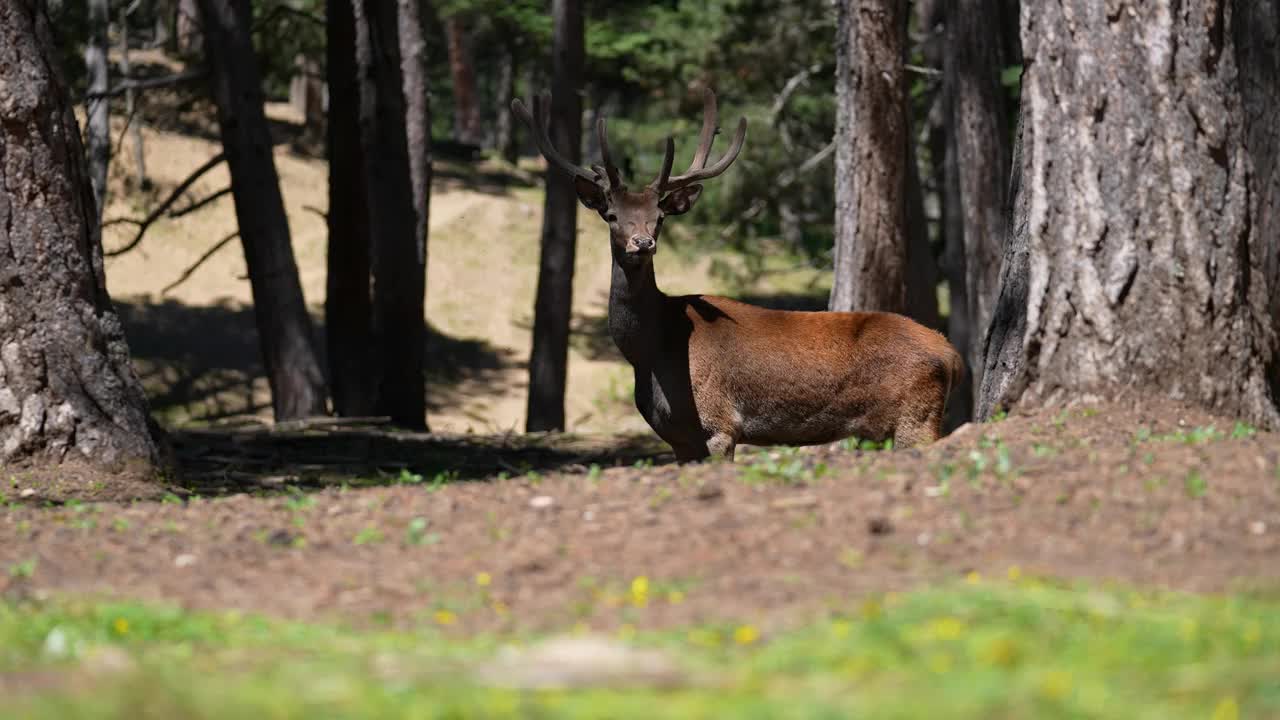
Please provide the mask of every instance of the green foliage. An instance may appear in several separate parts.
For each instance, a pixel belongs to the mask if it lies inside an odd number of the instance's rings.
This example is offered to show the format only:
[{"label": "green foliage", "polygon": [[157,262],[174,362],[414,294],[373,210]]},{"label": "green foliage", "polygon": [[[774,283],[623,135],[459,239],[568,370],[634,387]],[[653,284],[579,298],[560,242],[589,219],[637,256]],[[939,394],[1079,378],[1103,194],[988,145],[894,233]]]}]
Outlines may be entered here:
[{"label": "green foliage", "polygon": [[[1273,600],[1240,596],[1213,598],[1057,585],[1029,578],[1010,567],[1010,583],[988,583],[971,573],[969,584],[847,602],[833,616],[787,632],[772,633],[743,618],[671,631],[636,631],[631,642],[666,650],[686,668],[685,685],[668,690],[574,690],[532,693],[476,686],[468,670],[495,654],[499,642],[532,640],[526,637],[461,639],[437,629],[488,609],[476,603],[436,610],[419,629],[362,632],[325,625],[282,622],[234,613],[202,613],[127,603],[0,605],[0,672],[39,673],[53,681],[10,688],[0,716],[29,718],[220,717],[614,717],[944,717],[953,718],[1046,717],[1205,718],[1270,717],[1280,712],[1274,677],[1280,672],[1280,606]],[[665,595],[658,586],[638,577],[621,597],[639,606]],[[100,658],[115,656],[114,673],[102,675]]]}]

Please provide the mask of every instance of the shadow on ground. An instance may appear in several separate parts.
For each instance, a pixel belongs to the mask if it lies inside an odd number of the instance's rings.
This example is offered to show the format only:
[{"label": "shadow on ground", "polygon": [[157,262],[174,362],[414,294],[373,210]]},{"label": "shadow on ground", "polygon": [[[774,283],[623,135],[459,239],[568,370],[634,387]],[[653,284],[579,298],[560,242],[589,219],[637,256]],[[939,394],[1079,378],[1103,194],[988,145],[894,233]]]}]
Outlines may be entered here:
[{"label": "shadow on ground", "polygon": [[[256,413],[270,406],[252,307],[226,303],[209,306],[191,306],[172,300],[155,303],[135,299],[116,302],[128,339],[134,364],[147,392],[153,413],[167,423],[186,420],[215,421]],[[512,391],[503,371],[523,364],[510,349],[493,347],[483,340],[452,337],[428,326],[426,348],[428,412],[436,412],[455,404],[463,394],[499,394]],[[317,338],[317,347],[323,348],[323,337]]]},{"label": "shadow on ground", "polygon": [[651,435],[580,436],[569,434],[446,435],[397,431],[371,425],[323,424],[227,429],[186,429],[170,432],[168,439],[178,466],[176,485],[192,493],[211,495],[250,491],[313,490],[333,486],[361,486],[410,484],[439,485],[455,481],[552,472],[586,472],[592,463],[605,467],[641,464],[666,464],[674,461],[664,444]]}]

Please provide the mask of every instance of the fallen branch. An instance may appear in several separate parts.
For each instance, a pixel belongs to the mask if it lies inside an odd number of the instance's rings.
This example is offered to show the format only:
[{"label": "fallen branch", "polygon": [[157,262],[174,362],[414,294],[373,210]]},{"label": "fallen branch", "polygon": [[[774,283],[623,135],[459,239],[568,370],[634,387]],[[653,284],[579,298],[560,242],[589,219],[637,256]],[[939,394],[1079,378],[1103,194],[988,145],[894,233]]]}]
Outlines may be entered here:
[{"label": "fallen branch", "polygon": [[161,290],[161,295],[164,295],[185,281],[201,266],[218,251],[235,239],[239,237],[239,232],[238,230],[231,233],[216,243],[211,247],[192,265],[185,270],[178,279],[168,285]]},{"label": "fallen branch", "polygon": [[219,153],[195,170],[174,189],[170,195],[145,218],[141,220],[130,218],[116,218],[103,223],[103,228],[122,223],[135,224],[139,229],[134,239],[121,248],[103,253],[108,257],[118,256],[135,248],[141,241],[149,227],[158,219],[202,176],[225,160],[225,154]]}]

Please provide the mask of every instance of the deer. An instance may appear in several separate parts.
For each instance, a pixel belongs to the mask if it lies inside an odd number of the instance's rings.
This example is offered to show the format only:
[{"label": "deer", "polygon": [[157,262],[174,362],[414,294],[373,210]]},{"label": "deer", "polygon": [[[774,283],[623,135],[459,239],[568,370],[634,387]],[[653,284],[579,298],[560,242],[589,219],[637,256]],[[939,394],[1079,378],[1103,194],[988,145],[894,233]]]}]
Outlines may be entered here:
[{"label": "deer", "polygon": [[965,373],[961,356],[942,334],[902,315],[888,312],[793,311],[765,308],[710,294],[668,296],[656,284],[653,260],[665,218],[686,214],[700,197],[704,182],[723,174],[736,160],[745,142],[747,123],[742,117],[725,154],[707,166],[718,126],[716,93],[707,88],[703,100],[703,121],[692,163],[685,173],[673,176],[674,140],[667,136],[663,162],[656,178],[642,187],[628,187],[611,158],[605,117],[599,113],[595,129],[602,163],[587,168],[566,160],[549,139],[550,94],[534,95],[532,113],[518,97],[511,107],[526,125],[549,167],[570,175],[579,201],[608,225],[612,263],[607,328],[618,350],[634,370],[636,408],[654,432],[671,447],[678,463],[733,458],[738,444],[800,446],[833,443],[849,437],[907,447],[930,443],[941,437],[947,399]]}]

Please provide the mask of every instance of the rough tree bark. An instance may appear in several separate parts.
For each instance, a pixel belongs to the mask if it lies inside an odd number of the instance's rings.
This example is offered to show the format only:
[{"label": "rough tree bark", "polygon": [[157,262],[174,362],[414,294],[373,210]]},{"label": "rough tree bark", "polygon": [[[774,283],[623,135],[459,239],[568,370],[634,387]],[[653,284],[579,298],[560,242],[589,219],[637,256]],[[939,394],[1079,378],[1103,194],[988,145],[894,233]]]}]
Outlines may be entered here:
[{"label": "rough tree bark", "polygon": [[251,10],[248,0],[200,0],[201,20],[209,53],[211,89],[217,108],[221,137],[231,176],[238,225],[252,289],[259,339],[271,389],[275,419],[279,420],[325,414],[325,381],[313,342],[312,328],[302,293],[272,152],[273,144],[264,113],[259,65],[250,37]]},{"label": "rough tree bark", "polygon": [[466,28],[462,18],[455,14],[443,19],[446,38],[454,102],[454,139],[461,143],[480,145],[482,138],[481,123],[473,58]]},{"label": "rough tree bark", "polygon": [[425,265],[425,233],[419,234],[406,130],[406,110],[399,35],[399,7],[381,0],[363,0],[355,5],[357,61],[360,93],[360,131],[368,192],[369,232],[372,239],[373,329],[379,372],[377,411],[399,426],[426,430],[423,368]]},{"label": "rough tree bark", "polygon": [[342,417],[372,416],[375,412],[377,375],[374,369],[370,272],[370,246],[368,202],[364,160],[360,136],[360,94],[357,78],[355,17],[351,0],[326,0],[327,77],[330,100],[327,127],[327,151],[329,167],[327,279],[325,314],[327,354],[334,411]]},{"label": "rough tree bark", "polygon": [[39,0],[0,0],[0,106],[5,120],[0,124],[0,463],[32,459],[48,462],[75,458],[104,466],[150,472],[158,461],[157,447],[149,429],[145,396],[131,366],[122,326],[106,292],[99,227],[95,218],[94,199],[78,128],[58,67],[52,35]]},{"label": "rough tree bark", "polygon": [[88,0],[88,26],[89,36],[85,47],[84,58],[88,75],[88,98],[86,102],[86,140],[90,178],[93,186],[95,222],[100,224],[105,203],[106,189],[111,152],[111,144],[109,122],[109,102],[108,31],[109,17],[107,0]]},{"label": "rough tree bark", "polygon": [[904,312],[906,305],[905,286],[908,232],[906,213],[908,145],[906,87],[903,64],[906,0],[841,0],[837,5],[837,109],[835,190],[836,194],[834,280],[829,305],[832,310],[878,310]]},{"label": "rough tree bark", "polygon": [[950,308],[973,333],[967,337],[976,338],[963,351],[972,376],[972,388],[980,385],[984,345],[982,341],[998,291],[1000,264],[1006,232],[1004,225],[1010,164],[1010,143],[1005,96],[1000,80],[1003,63],[1001,16],[998,5],[988,0],[952,0],[946,16],[946,46],[943,78],[951,105],[949,146],[953,149],[959,189],[958,206],[961,215],[965,280],[965,304]]},{"label": "rough tree bark", "polygon": [[[563,430],[565,426],[564,402],[567,372],[568,342],[576,245],[577,196],[571,178],[565,173],[547,172],[546,189],[530,368],[527,422],[527,431]],[[553,0],[552,95],[550,137],[556,148],[571,162],[580,163],[581,125],[581,91],[584,56],[583,18],[581,0]]]},{"label": "rough tree bark", "polygon": [[1015,176],[1014,212],[988,344],[978,414],[985,418],[998,406],[1042,404],[1125,388],[1162,394],[1273,427],[1280,425],[1274,372],[1278,348],[1268,304],[1271,288],[1262,260],[1274,238],[1261,235],[1259,201],[1264,197],[1248,131],[1235,45],[1247,17],[1228,0],[1142,1],[1045,0],[1024,5],[1021,28],[1026,64]]},{"label": "rough tree bark", "polygon": [[[1264,241],[1262,267],[1270,289],[1270,310],[1274,330],[1280,337],[1280,122],[1276,122],[1280,115],[1280,0],[1235,0],[1234,31],[1246,130],[1246,145],[1253,160],[1257,192],[1253,198],[1257,204],[1252,218],[1254,233]],[[1280,362],[1273,362],[1271,368],[1272,386],[1280,386]]]}]

